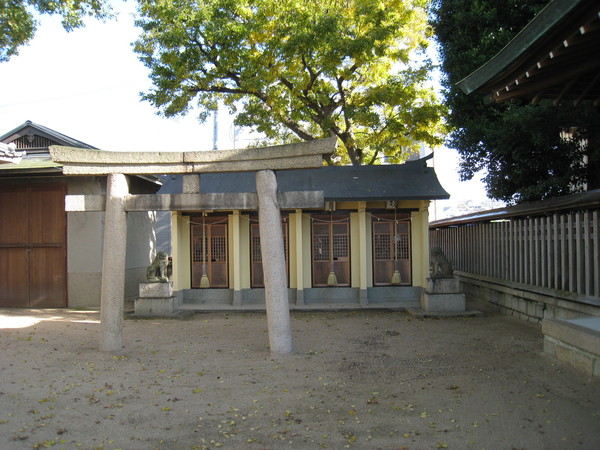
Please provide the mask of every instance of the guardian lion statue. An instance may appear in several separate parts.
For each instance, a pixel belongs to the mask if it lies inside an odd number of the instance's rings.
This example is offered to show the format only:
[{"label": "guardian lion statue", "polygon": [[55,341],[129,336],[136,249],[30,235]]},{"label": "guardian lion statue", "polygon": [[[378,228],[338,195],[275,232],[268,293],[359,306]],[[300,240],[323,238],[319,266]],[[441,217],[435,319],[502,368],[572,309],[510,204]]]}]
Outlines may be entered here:
[{"label": "guardian lion statue", "polygon": [[430,266],[430,277],[433,279],[449,278],[453,278],[453,268],[440,247],[431,247]]},{"label": "guardian lion statue", "polygon": [[167,253],[163,251],[158,252],[151,264],[147,269],[147,274],[146,274],[148,282],[155,282],[168,283],[172,274],[172,268],[171,261]]}]

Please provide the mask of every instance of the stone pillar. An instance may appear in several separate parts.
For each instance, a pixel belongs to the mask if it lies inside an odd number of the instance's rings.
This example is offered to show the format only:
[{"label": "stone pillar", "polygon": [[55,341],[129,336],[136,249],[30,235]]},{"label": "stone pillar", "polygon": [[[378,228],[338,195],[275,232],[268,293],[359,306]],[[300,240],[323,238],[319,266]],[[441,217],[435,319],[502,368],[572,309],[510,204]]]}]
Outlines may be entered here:
[{"label": "stone pillar", "polygon": [[277,180],[274,172],[270,170],[261,170],[256,173],[256,186],[259,204],[260,237],[265,289],[266,310],[267,314],[269,341],[271,352],[277,354],[288,354],[292,352],[292,343],[287,284],[286,277],[285,258],[280,210],[277,198]]},{"label": "stone pillar", "polygon": [[124,207],[124,200],[128,193],[128,183],[124,174],[109,174],[107,178],[107,188],[104,231],[102,275],[101,300],[101,322],[102,336],[100,346],[101,351],[110,352],[117,352],[122,350],[123,346],[122,332],[123,318],[126,256],[127,226],[126,213]]}]

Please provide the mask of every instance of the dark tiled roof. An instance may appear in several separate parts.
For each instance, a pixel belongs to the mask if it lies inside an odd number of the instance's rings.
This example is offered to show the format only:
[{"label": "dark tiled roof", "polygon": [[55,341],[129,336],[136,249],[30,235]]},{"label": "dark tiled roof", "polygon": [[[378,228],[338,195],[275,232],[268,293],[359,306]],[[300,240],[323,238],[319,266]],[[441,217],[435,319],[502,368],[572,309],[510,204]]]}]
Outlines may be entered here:
[{"label": "dark tiled roof", "polygon": [[[25,138],[25,146],[17,149],[28,152],[20,162],[0,165],[0,170],[7,175],[14,176],[22,176],[38,174],[57,173],[62,173],[62,165],[53,162],[46,146],[41,144],[35,140],[39,137],[43,138],[41,142],[46,143],[50,142],[58,144],[90,149],[95,149],[97,148],[65,135],[42,125],[34,123],[30,121],[27,121],[0,137],[0,141],[7,143],[14,142],[21,142],[22,146]],[[28,145],[27,136],[34,135],[35,137],[32,144]]]},{"label": "dark tiled roof", "polygon": [[97,148],[81,141],[75,139],[39,124],[34,123],[28,120],[22,124],[0,137],[0,141],[12,141],[18,137],[30,134],[39,134],[44,135],[49,138],[56,141],[61,145],[69,146],[78,148],[97,149]]},{"label": "dark tiled roof", "polygon": [[[331,166],[315,169],[305,169],[278,171],[277,176],[279,190],[284,192],[295,191],[324,191],[326,201],[365,201],[388,200],[425,200],[448,199],[449,195],[440,184],[433,168],[427,166],[425,159],[398,165],[356,166]],[[256,192],[255,183],[255,174],[251,172],[242,173],[224,173],[204,174],[200,176],[200,192],[205,193],[221,193]],[[182,193],[182,175],[167,176],[159,193]]]}]

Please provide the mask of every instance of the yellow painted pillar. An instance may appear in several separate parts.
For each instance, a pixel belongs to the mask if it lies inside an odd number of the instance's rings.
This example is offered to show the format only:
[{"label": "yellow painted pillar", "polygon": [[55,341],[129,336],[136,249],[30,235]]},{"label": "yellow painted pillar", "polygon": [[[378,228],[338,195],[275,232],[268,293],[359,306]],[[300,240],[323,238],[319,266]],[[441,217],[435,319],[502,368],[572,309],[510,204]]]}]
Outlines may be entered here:
[{"label": "yellow painted pillar", "polygon": [[310,216],[304,213],[302,216],[302,249],[303,256],[302,260],[304,277],[302,283],[303,288],[308,289],[312,288],[312,221]]},{"label": "yellow painted pillar", "polygon": [[173,212],[171,218],[171,233],[172,247],[173,269],[173,290],[191,289],[191,261],[190,224],[188,219],[181,216],[181,212]]},{"label": "yellow painted pillar", "polygon": [[366,202],[359,202],[358,215],[359,248],[359,266],[360,270],[359,275],[359,301],[361,305],[366,305],[368,302],[368,275],[369,277],[368,268],[367,239],[368,233],[368,226],[366,208]]},{"label": "yellow painted pillar", "polygon": [[296,294],[296,305],[304,305],[304,264],[303,257],[304,259],[303,246],[303,221],[302,210],[295,210],[295,248],[296,252],[295,257],[295,262]]},{"label": "yellow painted pillar", "polygon": [[429,275],[429,237],[428,239],[429,219],[428,211],[429,201],[423,201],[418,212],[412,212],[412,229],[413,267],[413,285],[424,287],[426,286],[426,279]]},{"label": "yellow painted pillar", "polygon": [[230,235],[231,249],[230,255],[232,255],[230,262],[230,286],[233,290],[233,304],[239,307],[242,303],[241,278],[241,241],[240,216],[239,211],[234,211],[233,214],[229,215],[229,221],[231,233]]}]

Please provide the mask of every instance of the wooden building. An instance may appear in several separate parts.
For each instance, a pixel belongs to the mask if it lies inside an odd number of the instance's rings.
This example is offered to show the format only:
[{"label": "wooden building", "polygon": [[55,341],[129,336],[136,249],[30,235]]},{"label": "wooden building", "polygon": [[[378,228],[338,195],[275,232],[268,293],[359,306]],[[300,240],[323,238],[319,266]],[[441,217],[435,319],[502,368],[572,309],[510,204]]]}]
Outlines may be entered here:
[{"label": "wooden building", "polygon": [[[15,143],[16,151],[25,153],[18,163],[5,162],[0,165],[0,307],[38,308],[99,306],[104,218],[102,212],[67,212],[65,208],[65,195],[70,194],[103,194],[106,189],[106,177],[91,176],[67,177],[63,175],[61,165],[53,162],[47,148],[52,145],[63,145],[94,150],[94,147],[38,124],[28,121],[0,137],[0,141],[6,144]],[[128,242],[127,283],[126,295],[136,295],[138,282],[143,281],[154,243],[153,235],[154,213],[132,213],[129,218],[133,232]],[[160,186],[154,177],[129,177],[131,192],[154,193]]]},{"label": "wooden building", "polygon": [[[325,203],[324,208],[282,210],[282,226],[286,259],[286,269],[291,309],[369,305],[399,307],[418,306],[422,288],[429,273],[428,260],[428,212],[429,200],[449,198],[439,183],[432,167],[428,167],[425,158],[399,165],[323,167],[318,169],[285,170],[277,172],[279,192],[324,191]],[[172,213],[172,248],[174,268],[174,288],[178,293],[178,301],[180,309],[240,309],[262,307],[264,299],[258,211],[229,209],[224,203],[219,209],[178,211]],[[159,194],[180,194],[186,191],[183,178],[196,178],[192,185],[198,186],[200,194],[255,193],[254,172],[168,176]]]}]

